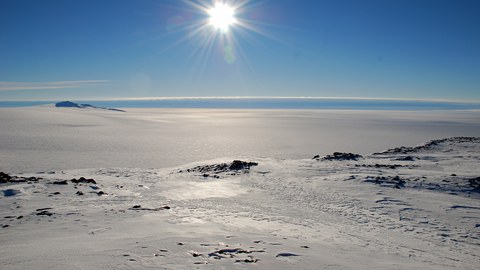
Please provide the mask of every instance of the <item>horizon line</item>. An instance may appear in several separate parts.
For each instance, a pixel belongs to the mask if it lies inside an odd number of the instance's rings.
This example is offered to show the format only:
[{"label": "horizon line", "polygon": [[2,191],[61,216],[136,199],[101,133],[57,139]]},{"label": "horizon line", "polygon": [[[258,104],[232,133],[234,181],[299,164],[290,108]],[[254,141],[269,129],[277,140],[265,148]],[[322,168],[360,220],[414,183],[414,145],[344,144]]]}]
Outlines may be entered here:
[{"label": "horizon line", "polygon": [[114,98],[86,98],[76,99],[78,98],[70,99],[47,99],[25,100],[0,100],[0,102],[55,102],[71,100],[72,101],[150,101],[173,100],[196,100],[219,99],[291,99],[306,100],[310,99],[315,100],[315,99],[334,100],[358,100],[401,101],[424,102],[454,103],[480,103],[480,100],[449,99],[443,98],[444,99],[434,98],[431,99],[427,98],[396,98],[374,97],[330,97],[308,96],[200,96],[178,97],[169,96],[171,97],[136,97]]}]

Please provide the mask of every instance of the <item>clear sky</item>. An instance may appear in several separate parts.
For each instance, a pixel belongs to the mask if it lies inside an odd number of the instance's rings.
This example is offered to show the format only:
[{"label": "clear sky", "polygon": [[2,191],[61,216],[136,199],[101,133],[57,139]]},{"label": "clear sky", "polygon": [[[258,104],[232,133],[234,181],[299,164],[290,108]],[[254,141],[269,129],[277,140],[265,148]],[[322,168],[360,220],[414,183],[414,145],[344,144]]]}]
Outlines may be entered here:
[{"label": "clear sky", "polygon": [[104,0],[100,1],[34,0],[0,0],[0,100],[98,99],[109,98],[215,96],[297,96],[473,100],[480,101],[480,0],[333,0],[251,0],[223,1],[236,8],[234,22],[225,32],[210,25],[208,9],[214,6],[215,0],[192,1],[172,0]]}]

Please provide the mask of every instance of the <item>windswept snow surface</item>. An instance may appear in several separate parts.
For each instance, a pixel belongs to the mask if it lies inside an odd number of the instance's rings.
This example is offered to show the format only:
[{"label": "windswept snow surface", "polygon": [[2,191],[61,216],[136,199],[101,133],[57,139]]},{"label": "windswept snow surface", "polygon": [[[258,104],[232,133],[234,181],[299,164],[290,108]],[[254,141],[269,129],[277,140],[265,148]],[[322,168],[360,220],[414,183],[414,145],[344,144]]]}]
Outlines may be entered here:
[{"label": "windswept snow surface", "polygon": [[[390,147],[407,146],[376,153],[364,153],[355,160],[321,159],[328,154],[332,157],[358,156],[317,152],[307,158],[290,158],[231,155],[227,157],[200,161],[177,166],[152,168],[138,167],[93,167],[89,169],[56,169],[40,171],[22,171],[9,158],[1,168],[8,176],[0,174],[0,236],[2,269],[287,269],[477,269],[480,262],[480,199],[477,183],[480,172],[480,139],[476,137],[458,137],[436,140],[419,147],[414,144],[400,144]],[[98,119],[100,113],[79,112],[72,108],[67,114],[81,122],[90,117]],[[117,119],[114,112],[101,112],[100,118]],[[21,116],[17,125],[6,123],[17,132],[21,132]],[[47,125],[58,124],[58,119],[44,120]],[[34,145],[38,133],[30,133]],[[24,161],[33,164],[32,157],[23,157]],[[17,146],[14,138],[10,138],[10,147]],[[72,152],[63,157],[77,159]],[[11,133],[2,130],[2,137]],[[21,133],[20,137],[23,141],[27,135]],[[2,142],[2,150],[8,148]],[[43,128],[34,124],[33,128]]]}]

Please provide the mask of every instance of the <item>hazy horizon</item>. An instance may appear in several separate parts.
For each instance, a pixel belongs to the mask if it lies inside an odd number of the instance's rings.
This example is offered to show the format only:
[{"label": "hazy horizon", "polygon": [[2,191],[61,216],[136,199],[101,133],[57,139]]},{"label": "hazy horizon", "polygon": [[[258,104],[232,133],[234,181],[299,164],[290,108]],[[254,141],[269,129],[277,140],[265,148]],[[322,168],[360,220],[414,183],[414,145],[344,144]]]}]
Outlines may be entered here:
[{"label": "hazy horizon", "polygon": [[220,99],[264,99],[281,100],[285,99],[300,100],[356,100],[360,101],[364,100],[375,101],[401,101],[424,102],[433,102],[456,103],[469,103],[473,104],[480,103],[480,100],[472,99],[452,99],[430,98],[412,98],[380,97],[352,97],[320,96],[149,96],[147,97],[122,97],[100,98],[62,98],[28,99],[6,99],[0,100],[0,102],[46,102],[50,101],[54,102],[63,101],[146,101],[169,100],[187,100]]},{"label": "hazy horizon", "polygon": [[[417,111],[426,110],[480,110],[480,103],[469,101],[424,100],[392,99],[343,98],[295,97],[180,97],[158,98],[119,99],[75,100],[67,100],[78,104],[88,104],[96,107],[105,108],[172,108],[183,109],[193,108],[216,109],[308,109],[331,110],[393,110],[402,111],[413,110]],[[66,100],[46,100],[44,101],[0,101],[0,107],[23,107],[45,105],[52,105]]]}]

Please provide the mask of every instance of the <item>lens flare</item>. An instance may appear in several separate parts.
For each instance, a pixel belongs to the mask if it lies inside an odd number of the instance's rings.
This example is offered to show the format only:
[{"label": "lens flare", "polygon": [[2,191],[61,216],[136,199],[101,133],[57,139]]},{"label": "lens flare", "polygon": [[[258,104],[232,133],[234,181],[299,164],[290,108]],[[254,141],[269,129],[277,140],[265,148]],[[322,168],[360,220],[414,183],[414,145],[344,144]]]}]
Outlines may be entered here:
[{"label": "lens flare", "polygon": [[230,26],[236,23],[237,21],[235,17],[235,9],[226,4],[218,2],[217,2],[214,7],[207,11],[210,17],[210,25],[224,33],[228,32]]},{"label": "lens flare", "polygon": [[[266,4],[271,0],[178,0],[185,3],[185,8],[170,21],[167,29],[172,35],[185,32],[186,34],[169,47],[172,48],[186,44],[195,44],[188,57],[192,59],[195,73],[199,74],[203,74],[209,66],[217,66],[219,63],[215,59],[223,58],[223,62],[232,67],[235,72],[239,72],[245,68],[251,72],[253,69],[253,64],[249,62],[246,52],[243,49],[242,42],[252,42],[257,45],[260,41],[256,36],[262,36],[277,41],[279,40],[263,29],[279,26],[273,26],[261,21],[262,17],[258,14],[268,14],[268,7]],[[199,78],[202,75],[195,75]]]}]

